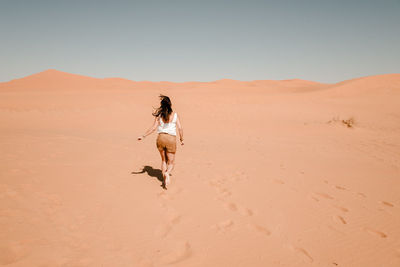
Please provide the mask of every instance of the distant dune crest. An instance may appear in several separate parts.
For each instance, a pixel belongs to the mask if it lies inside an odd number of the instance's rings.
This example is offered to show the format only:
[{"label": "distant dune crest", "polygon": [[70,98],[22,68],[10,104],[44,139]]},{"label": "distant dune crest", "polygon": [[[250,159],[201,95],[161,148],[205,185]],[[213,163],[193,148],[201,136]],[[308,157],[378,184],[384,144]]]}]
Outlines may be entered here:
[{"label": "distant dune crest", "polygon": [[32,90],[43,89],[47,90],[102,89],[150,89],[180,87],[192,88],[194,87],[236,89],[248,88],[271,89],[281,89],[285,91],[284,89],[303,91],[317,90],[328,89],[334,93],[352,92],[352,94],[356,94],[377,89],[383,89],[387,91],[398,90],[400,87],[400,74],[388,74],[364,77],[352,79],[332,84],[327,84],[311,81],[299,79],[277,80],[262,80],[244,81],[228,79],[223,79],[207,82],[199,82],[195,81],[189,82],[174,82],[162,81],[158,82],[146,81],[134,81],[122,78],[115,77],[109,78],[97,78],[74,74],[52,69],[51,69],[7,82],[0,83],[0,90],[19,90],[17,89]]}]

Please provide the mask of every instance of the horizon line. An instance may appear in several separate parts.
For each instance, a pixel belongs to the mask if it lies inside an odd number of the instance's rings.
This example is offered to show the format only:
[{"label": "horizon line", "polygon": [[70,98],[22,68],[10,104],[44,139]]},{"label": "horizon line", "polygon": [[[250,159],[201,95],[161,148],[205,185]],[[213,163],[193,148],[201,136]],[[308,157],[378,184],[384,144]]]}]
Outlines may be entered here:
[{"label": "horizon line", "polygon": [[89,76],[81,74],[68,72],[52,68],[41,71],[18,78],[13,79],[6,81],[0,81],[0,83],[6,83],[36,75],[50,72],[67,74],[68,75],[73,75],[96,79],[119,79],[128,81],[133,82],[137,82],[160,83],[181,83],[179,84],[188,83],[210,83],[222,81],[245,82],[268,81],[282,81],[282,82],[286,81],[290,82],[291,81],[303,81],[327,85],[331,85],[351,80],[369,77],[384,75],[391,75],[400,74],[400,73],[386,73],[378,74],[363,76],[355,77],[350,79],[342,80],[337,82],[329,83],[319,82],[311,80],[307,80],[299,78],[284,79],[280,80],[267,79],[245,80],[241,80],[226,78],[222,78],[217,80],[207,81],[185,81],[181,82],[162,80],[158,81],[142,80],[131,80],[126,78],[120,77],[99,77]]}]

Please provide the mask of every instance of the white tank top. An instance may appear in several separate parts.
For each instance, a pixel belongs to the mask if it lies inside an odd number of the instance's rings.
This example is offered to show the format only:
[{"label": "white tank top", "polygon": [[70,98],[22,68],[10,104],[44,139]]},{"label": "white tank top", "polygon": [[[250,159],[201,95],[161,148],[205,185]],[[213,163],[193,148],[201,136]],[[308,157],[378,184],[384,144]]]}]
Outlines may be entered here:
[{"label": "white tank top", "polygon": [[167,123],[164,123],[160,115],[159,121],[160,123],[157,130],[158,133],[165,133],[176,136],[176,127],[177,113],[174,113],[174,116],[171,122]]}]

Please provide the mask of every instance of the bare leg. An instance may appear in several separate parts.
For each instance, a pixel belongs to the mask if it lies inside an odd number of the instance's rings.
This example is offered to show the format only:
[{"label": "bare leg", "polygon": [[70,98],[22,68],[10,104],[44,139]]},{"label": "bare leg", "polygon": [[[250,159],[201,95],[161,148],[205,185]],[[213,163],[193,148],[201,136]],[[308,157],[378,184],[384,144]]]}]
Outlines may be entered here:
[{"label": "bare leg", "polygon": [[165,185],[165,173],[167,170],[167,156],[165,150],[159,150],[161,157],[162,161],[161,166],[162,173],[164,181],[163,182]]},{"label": "bare leg", "polygon": [[172,170],[174,166],[175,153],[168,153],[168,152],[166,153],[167,157],[167,169],[165,173],[166,180],[166,184],[168,185],[170,181],[170,173]]}]

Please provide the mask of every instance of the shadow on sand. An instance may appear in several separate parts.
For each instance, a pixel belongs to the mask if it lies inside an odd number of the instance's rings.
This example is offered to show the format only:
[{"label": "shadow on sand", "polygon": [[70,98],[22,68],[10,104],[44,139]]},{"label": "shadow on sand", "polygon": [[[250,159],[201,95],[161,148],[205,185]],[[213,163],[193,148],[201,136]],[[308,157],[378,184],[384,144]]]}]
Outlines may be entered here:
[{"label": "shadow on sand", "polygon": [[141,174],[146,172],[150,177],[154,177],[158,179],[162,184],[161,187],[164,187],[162,188],[166,189],[163,179],[162,171],[159,169],[155,169],[152,167],[147,165],[145,166],[144,166],[142,170],[138,172],[136,172],[132,171],[131,174]]}]

